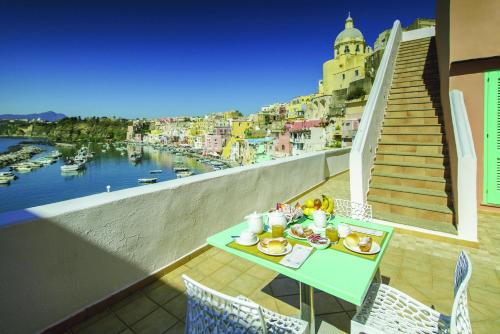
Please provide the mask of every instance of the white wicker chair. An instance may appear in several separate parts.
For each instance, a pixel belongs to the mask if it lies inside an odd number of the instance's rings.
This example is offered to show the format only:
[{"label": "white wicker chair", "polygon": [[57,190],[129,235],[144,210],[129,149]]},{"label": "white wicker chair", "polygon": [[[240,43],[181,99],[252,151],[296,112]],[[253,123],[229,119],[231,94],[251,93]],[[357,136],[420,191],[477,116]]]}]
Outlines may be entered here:
[{"label": "white wicker chair", "polygon": [[347,217],[364,221],[371,222],[372,220],[372,206],[368,204],[358,203],[343,199],[334,199],[334,212],[336,216],[340,216]]},{"label": "white wicker chair", "polygon": [[186,333],[191,334],[210,333],[248,333],[252,334],[283,333],[297,334],[306,332],[308,325],[305,321],[281,315],[264,308],[252,301],[244,297],[232,297],[209,288],[197,282],[185,275],[182,276],[187,289],[188,300],[186,318]]},{"label": "white wicker chair", "polygon": [[454,302],[451,317],[444,315],[401,292],[387,285],[381,284],[372,284],[363,303],[351,321],[351,334],[368,334],[405,333],[432,334],[436,333],[467,334],[472,333],[467,304],[467,287],[471,274],[472,268],[471,263],[466,253],[462,251],[458,259],[455,272]]}]

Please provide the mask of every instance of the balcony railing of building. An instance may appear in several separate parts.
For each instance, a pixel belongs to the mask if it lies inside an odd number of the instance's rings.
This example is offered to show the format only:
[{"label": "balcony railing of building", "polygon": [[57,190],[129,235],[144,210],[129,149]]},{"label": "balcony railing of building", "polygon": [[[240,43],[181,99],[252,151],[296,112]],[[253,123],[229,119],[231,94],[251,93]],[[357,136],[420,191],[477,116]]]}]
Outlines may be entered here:
[{"label": "balcony railing of building", "polygon": [[205,245],[207,237],[239,222],[250,212],[267,210],[274,203],[293,198],[320,184],[330,177],[348,169],[349,165],[349,149],[336,149],[280,159],[263,163],[218,171],[141,187],[94,195],[9,213],[0,214],[0,260],[2,264],[0,291],[2,302],[0,306],[0,333],[25,333],[38,332],[80,312],[88,307],[146,279]]}]

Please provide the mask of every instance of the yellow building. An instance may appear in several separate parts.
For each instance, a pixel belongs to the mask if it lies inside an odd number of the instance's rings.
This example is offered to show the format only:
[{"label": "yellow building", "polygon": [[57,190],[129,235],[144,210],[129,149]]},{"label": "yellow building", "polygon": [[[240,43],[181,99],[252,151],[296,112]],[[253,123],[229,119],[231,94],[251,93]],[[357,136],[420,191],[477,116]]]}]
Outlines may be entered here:
[{"label": "yellow building", "polygon": [[228,141],[227,141],[222,153],[222,157],[228,160],[231,155],[231,148],[235,143],[244,139],[246,130],[251,128],[253,123],[251,121],[236,119],[231,121],[231,136]]},{"label": "yellow building", "polygon": [[304,118],[304,114],[306,110],[307,106],[307,105],[311,100],[313,98],[317,95],[315,94],[311,94],[309,95],[299,96],[292,99],[287,105],[288,119],[292,120],[300,118]]},{"label": "yellow building", "polygon": [[323,79],[319,84],[319,94],[331,95],[333,91],[348,88],[351,82],[365,78],[365,60],[372,52],[370,47],[366,45],[365,39],[360,31],[354,27],[353,19],[349,15],[345,22],[345,29],[339,33],[334,42],[334,58],[325,62],[323,66]]}]

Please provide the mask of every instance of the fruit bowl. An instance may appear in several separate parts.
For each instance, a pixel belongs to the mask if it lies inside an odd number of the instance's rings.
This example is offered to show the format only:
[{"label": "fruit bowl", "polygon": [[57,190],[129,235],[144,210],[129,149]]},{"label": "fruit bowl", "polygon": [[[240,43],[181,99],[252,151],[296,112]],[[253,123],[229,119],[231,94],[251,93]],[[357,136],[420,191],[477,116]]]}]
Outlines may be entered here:
[{"label": "fruit bowl", "polygon": [[325,249],[329,247],[330,245],[330,241],[329,239],[325,237],[321,237],[321,235],[317,234],[311,234],[307,239],[309,244],[313,247],[317,249]]}]

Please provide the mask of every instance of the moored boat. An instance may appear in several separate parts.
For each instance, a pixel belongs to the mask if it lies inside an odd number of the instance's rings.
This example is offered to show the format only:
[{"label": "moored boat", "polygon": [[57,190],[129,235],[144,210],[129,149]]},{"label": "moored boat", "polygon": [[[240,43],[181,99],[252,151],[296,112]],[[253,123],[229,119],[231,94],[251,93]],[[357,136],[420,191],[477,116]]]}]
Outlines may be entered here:
[{"label": "moored boat", "polygon": [[181,178],[186,177],[193,175],[193,172],[191,171],[181,171],[177,173],[175,174],[177,174],[177,178]]},{"label": "moored boat", "polygon": [[17,177],[14,173],[10,172],[0,172],[0,178],[4,179],[13,180],[17,178]]},{"label": "moored boat", "polygon": [[84,166],[84,164],[79,163],[76,163],[72,164],[64,165],[60,167],[62,172],[71,171],[76,171],[82,169]]},{"label": "moored boat", "polygon": [[150,174],[157,174],[162,173],[162,170],[160,169],[156,170],[152,170],[151,169]]},{"label": "moored boat", "polygon": [[140,183],[156,183],[157,179],[158,178],[139,178],[138,181]]}]

